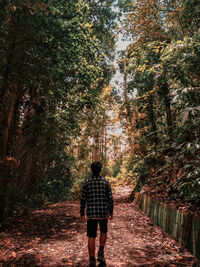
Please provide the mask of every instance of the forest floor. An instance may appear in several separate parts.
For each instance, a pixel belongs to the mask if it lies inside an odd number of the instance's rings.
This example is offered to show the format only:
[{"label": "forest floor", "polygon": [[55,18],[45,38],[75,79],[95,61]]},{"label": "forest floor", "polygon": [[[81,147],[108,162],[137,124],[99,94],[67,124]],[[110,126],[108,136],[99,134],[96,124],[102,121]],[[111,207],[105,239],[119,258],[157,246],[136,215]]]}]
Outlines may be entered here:
[{"label": "forest floor", "polygon": [[[79,201],[69,201],[55,204],[42,209],[33,211],[27,216],[15,217],[7,230],[0,233],[0,267],[9,266],[13,267],[16,266],[78,266],[88,266],[87,240],[86,233],[86,221],[82,222],[79,217]],[[199,266],[196,259],[186,250],[181,247],[160,228],[155,225],[139,208],[132,203],[127,203],[126,200],[132,190],[127,187],[120,187],[114,195],[115,202],[114,219],[109,222],[109,229],[108,238],[105,250],[105,254],[107,261],[107,267],[150,266],[154,267],[163,266]]]}]

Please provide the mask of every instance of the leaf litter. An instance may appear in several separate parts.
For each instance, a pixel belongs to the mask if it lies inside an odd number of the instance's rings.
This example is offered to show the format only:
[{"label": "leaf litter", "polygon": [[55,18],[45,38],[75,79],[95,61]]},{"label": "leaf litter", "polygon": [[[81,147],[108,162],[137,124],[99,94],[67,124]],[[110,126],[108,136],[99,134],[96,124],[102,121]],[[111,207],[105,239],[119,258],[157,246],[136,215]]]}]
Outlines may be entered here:
[{"label": "leaf litter", "polygon": [[[0,267],[15,266],[29,266],[31,267],[36,266],[74,266],[79,267],[88,266],[88,259],[86,229],[86,221],[82,222],[79,218],[79,201],[68,201],[54,204],[42,209],[34,211],[28,216],[14,217],[5,231],[0,233]],[[176,266],[199,266],[197,259],[185,249],[178,245],[176,241],[169,236],[160,228],[155,225],[150,218],[143,213],[139,208],[132,203],[127,203],[126,199],[130,195],[131,189],[122,185],[114,195],[115,203],[114,218],[109,224],[108,240],[105,249],[105,255],[107,262],[107,267],[119,267],[148,266],[156,267],[163,266],[167,266],[171,267]],[[97,237],[99,239],[99,232]],[[98,249],[98,242],[96,252]]]}]

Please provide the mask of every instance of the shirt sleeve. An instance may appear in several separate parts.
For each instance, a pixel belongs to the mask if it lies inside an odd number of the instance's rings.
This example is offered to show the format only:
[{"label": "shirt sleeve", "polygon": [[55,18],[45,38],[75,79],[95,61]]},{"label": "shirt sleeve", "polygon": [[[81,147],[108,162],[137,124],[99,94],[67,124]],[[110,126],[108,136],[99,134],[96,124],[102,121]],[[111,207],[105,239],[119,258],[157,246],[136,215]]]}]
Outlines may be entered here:
[{"label": "shirt sleeve", "polygon": [[114,214],[113,213],[114,204],[113,203],[113,199],[111,187],[109,181],[108,183],[108,210],[110,215]]},{"label": "shirt sleeve", "polygon": [[82,192],[80,202],[80,215],[83,216],[84,216],[85,212],[86,200],[86,186],[84,182],[82,189]]}]

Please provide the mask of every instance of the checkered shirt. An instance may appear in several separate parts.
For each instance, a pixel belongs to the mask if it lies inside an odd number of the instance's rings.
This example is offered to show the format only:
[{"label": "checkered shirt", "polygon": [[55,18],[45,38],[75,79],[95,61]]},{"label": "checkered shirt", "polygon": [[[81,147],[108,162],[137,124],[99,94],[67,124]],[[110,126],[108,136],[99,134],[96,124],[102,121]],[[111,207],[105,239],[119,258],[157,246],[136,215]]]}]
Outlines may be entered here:
[{"label": "checkered shirt", "polygon": [[88,179],[87,179],[83,185],[81,198],[80,205],[80,215],[84,217],[85,211],[85,207],[87,203],[87,217],[90,218],[106,218],[108,214],[113,214],[113,200],[111,188],[109,181],[104,178],[100,176],[94,176]]}]

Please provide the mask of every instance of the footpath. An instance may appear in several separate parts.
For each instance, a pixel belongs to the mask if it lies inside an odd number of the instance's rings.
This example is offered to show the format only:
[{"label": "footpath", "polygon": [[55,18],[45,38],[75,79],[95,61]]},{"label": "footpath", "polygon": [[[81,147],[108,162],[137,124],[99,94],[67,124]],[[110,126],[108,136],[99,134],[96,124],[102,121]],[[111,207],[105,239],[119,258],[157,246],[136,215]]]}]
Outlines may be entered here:
[{"label": "footpath", "polygon": [[[61,202],[33,212],[27,216],[22,216],[14,218],[8,229],[0,233],[0,267],[5,267],[27,266],[31,267],[42,266],[74,266],[79,267],[88,266],[88,260],[86,230],[86,222],[81,222],[79,218],[79,201],[68,202]],[[114,219],[109,222],[109,229],[108,238],[105,250],[105,255],[107,262],[107,267],[131,267],[135,266],[146,267],[152,267],[167,266],[171,267],[182,266],[195,267],[199,266],[196,259],[188,251],[181,247],[159,227],[155,226],[151,220],[136,206],[132,203],[127,203],[126,200],[132,190],[127,187],[120,187],[118,191],[114,194],[115,203],[114,214]]]}]

